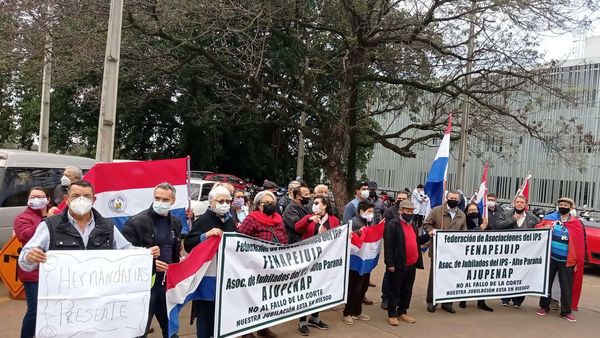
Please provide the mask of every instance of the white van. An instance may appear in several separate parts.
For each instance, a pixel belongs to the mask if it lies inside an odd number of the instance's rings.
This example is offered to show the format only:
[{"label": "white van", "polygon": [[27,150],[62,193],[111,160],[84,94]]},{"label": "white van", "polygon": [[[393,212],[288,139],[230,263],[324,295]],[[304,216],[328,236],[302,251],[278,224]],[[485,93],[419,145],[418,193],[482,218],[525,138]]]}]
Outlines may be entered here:
[{"label": "white van", "polygon": [[208,200],[208,195],[209,193],[217,182],[204,180],[195,178],[190,178],[190,193],[191,207],[196,217],[201,215],[205,213],[209,205]]},{"label": "white van", "polygon": [[0,248],[10,239],[13,233],[13,222],[16,216],[24,210],[27,203],[29,189],[35,186],[41,186],[47,189],[48,193],[52,194],[55,188],[60,182],[64,169],[68,165],[74,165],[80,167],[84,172],[88,170],[95,164],[96,160],[88,158],[47,153],[6,149],[0,149]]}]

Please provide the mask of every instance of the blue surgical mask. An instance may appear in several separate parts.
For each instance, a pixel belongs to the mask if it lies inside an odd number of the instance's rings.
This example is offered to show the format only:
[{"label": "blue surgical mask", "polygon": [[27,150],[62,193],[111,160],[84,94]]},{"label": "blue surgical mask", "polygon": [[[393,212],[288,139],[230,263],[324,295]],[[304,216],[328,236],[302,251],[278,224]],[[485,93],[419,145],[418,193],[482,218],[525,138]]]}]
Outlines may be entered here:
[{"label": "blue surgical mask", "polygon": [[167,215],[171,207],[171,203],[167,202],[154,201],[153,204],[153,208],[154,212],[160,215],[165,216]]}]

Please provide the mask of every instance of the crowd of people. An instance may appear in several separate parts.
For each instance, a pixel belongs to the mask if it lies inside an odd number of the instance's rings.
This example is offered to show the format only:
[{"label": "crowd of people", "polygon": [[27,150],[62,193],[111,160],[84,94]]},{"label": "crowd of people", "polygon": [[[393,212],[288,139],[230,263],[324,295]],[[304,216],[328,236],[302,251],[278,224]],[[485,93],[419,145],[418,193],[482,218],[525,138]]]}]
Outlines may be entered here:
[{"label": "crowd of people", "polygon": [[[181,221],[169,213],[177,195],[174,186],[166,182],[157,185],[148,200],[149,208],[130,218],[121,231],[93,208],[95,198],[93,185],[81,179],[81,171],[71,166],[66,168],[61,185],[54,190],[63,196],[67,207],[60,213],[53,205],[53,200],[43,187],[34,187],[29,191],[28,207],[14,222],[16,236],[24,245],[19,258],[19,276],[25,286],[27,309],[23,319],[21,337],[29,338],[35,335],[38,264],[46,261],[46,251],[54,249],[117,249],[150,248],[155,260],[156,281],[151,290],[147,331],[152,320],[156,317],[164,338],[168,338],[164,276],[170,264],[180,261],[182,246],[188,252],[208,238],[235,231],[266,241],[281,244],[292,244],[349,222],[351,231],[359,235],[364,228],[385,220],[383,241],[385,271],[382,282],[381,307],[388,312],[388,323],[396,327],[400,321],[415,323],[416,319],[408,314],[417,269],[423,269],[424,251],[432,261],[432,238],[437,230],[484,231],[491,229],[528,229],[538,226],[540,219],[529,210],[526,196],[518,195],[506,211],[499,206],[496,194],[487,194],[487,211],[482,215],[474,201],[457,190],[447,191],[443,204],[432,208],[421,183],[412,191],[405,189],[396,193],[393,201],[379,191],[376,182],[360,182],[355,187],[355,197],[345,205],[340,215],[327,185],[320,184],[311,189],[300,180],[289,182],[286,194],[277,197],[278,184],[266,180],[262,189],[253,197],[227,183],[217,183],[208,195],[209,207],[204,214],[196,216],[188,209],[187,216],[193,222],[189,233],[183,237]],[[571,322],[575,321],[572,311],[572,294],[574,269],[581,259],[576,253],[581,244],[571,237],[578,230],[570,227],[578,225],[570,211],[576,206],[571,198],[560,198],[557,203],[556,221],[544,225],[552,228],[550,285],[557,274],[561,286],[560,315]],[[374,286],[369,275],[350,271],[347,300],[343,313],[343,322],[351,326],[355,320],[367,321],[372,318],[362,311],[362,306],[374,304],[366,295],[369,286]],[[196,321],[197,338],[207,338],[213,336],[215,308],[214,301],[195,300],[192,305],[191,322]],[[330,328],[316,312],[298,319],[298,332],[305,337],[310,334],[309,327],[321,330]],[[437,307],[433,301],[433,278],[430,272],[426,297],[427,311],[435,312]],[[501,305],[520,308],[525,297],[501,298]],[[550,297],[540,298],[538,315],[547,315],[550,305]],[[278,336],[267,327],[255,333],[259,336],[273,338]],[[443,303],[440,308],[449,313],[456,313],[452,303]],[[494,311],[482,300],[478,300],[477,307],[485,311]],[[460,308],[467,307],[466,302],[460,302]],[[242,337],[247,338],[256,337],[251,333]]]}]

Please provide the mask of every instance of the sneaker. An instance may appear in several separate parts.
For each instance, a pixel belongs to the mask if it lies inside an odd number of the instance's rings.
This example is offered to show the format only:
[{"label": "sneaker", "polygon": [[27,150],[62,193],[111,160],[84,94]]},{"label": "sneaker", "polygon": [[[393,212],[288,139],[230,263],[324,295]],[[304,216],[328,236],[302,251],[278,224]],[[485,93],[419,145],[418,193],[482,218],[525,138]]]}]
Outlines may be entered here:
[{"label": "sneaker", "polygon": [[344,316],[343,319],[344,323],[348,324],[349,325],[353,325],[354,322],[352,316],[348,315],[349,316]]},{"label": "sneaker", "polygon": [[369,315],[362,313],[360,315],[356,316],[352,316],[353,319],[359,319],[357,320],[367,321],[371,320],[371,317]]},{"label": "sneaker", "polygon": [[545,316],[549,311],[548,309],[543,308],[539,308],[536,313],[541,316]]},{"label": "sneaker", "polygon": [[362,303],[366,305],[373,305],[373,301],[366,297],[363,297]]},{"label": "sneaker", "polygon": [[311,319],[309,319],[308,322],[308,326],[314,327],[319,329],[321,330],[325,330],[329,329],[329,326],[321,320],[317,319],[319,321],[315,321]]},{"label": "sneaker", "polygon": [[501,301],[501,305],[507,307],[511,306],[510,305],[510,302],[508,301],[503,301],[505,300]]},{"label": "sneaker", "polygon": [[304,325],[299,325],[298,328],[299,333],[303,336],[308,336],[309,334],[309,329],[307,325],[306,324]]},{"label": "sneaker", "polygon": [[521,307],[521,304],[513,304],[513,308],[518,309],[522,308]]},{"label": "sneaker", "polygon": [[561,315],[561,318],[563,318],[570,322],[575,322],[577,321],[573,315],[571,314],[567,314],[565,315]]},{"label": "sneaker", "polygon": [[399,322],[397,318],[395,317],[389,317],[388,319],[388,323],[392,326],[398,326],[399,324]]},{"label": "sneaker", "polygon": [[400,319],[408,323],[414,324],[415,322],[416,324],[416,319],[415,319],[407,314],[404,314],[399,316]]}]

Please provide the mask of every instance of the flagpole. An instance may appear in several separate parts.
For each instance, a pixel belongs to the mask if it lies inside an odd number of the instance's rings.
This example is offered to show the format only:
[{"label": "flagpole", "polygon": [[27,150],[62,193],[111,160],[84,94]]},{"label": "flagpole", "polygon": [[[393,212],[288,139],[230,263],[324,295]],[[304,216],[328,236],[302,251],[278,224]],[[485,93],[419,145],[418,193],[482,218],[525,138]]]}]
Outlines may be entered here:
[{"label": "flagpole", "polygon": [[[188,210],[191,210],[191,165],[190,163],[191,159],[189,155],[187,155],[187,166],[186,181],[188,201]],[[188,225],[188,229],[191,230],[192,226],[192,221],[188,218],[187,217],[187,210],[186,212],[186,221]]]}]

